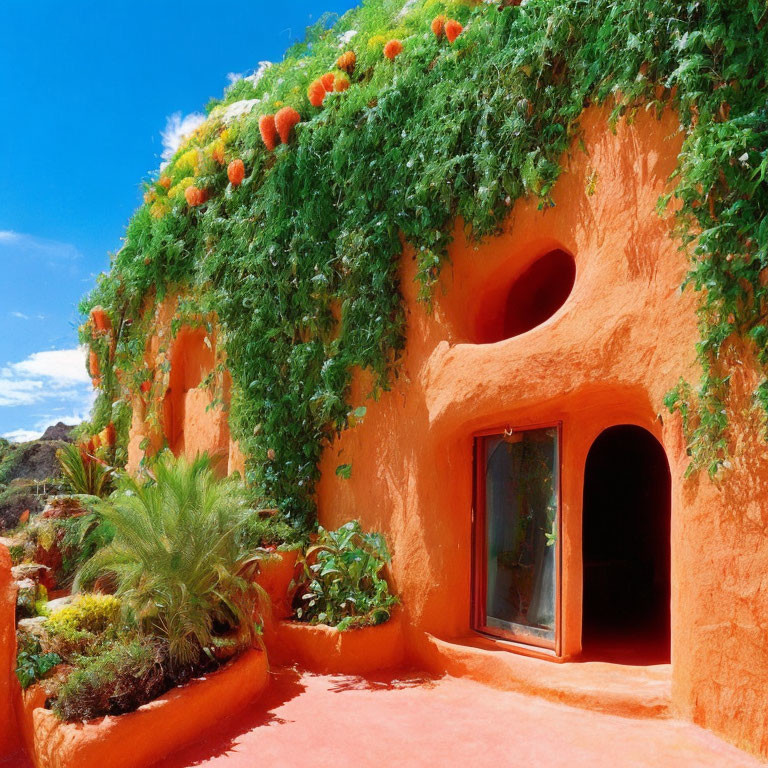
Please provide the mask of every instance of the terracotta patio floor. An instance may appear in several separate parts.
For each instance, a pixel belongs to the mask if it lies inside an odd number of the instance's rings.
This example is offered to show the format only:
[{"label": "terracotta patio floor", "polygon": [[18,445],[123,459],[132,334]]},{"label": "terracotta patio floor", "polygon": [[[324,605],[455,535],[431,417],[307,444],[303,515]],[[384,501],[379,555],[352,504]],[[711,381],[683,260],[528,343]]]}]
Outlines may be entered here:
[{"label": "terracotta patio floor", "polygon": [[258,765],[307,765],[338,768],[372,766],[539,766],[546,768],[587,765],[591,768],[643,767],[664,768],[745,768],[765,765],[696,726],[670,720],[636,720],[582,710],[520,694],[493,689],[468,680],[448,677],[432,679],[406,674],[376,678],[317,675],[290,669],[277,669],[265,696],[248,711],[226,721],[213,737],[161,762],[163,768],[214,766],[222,768],[251,768]]}]

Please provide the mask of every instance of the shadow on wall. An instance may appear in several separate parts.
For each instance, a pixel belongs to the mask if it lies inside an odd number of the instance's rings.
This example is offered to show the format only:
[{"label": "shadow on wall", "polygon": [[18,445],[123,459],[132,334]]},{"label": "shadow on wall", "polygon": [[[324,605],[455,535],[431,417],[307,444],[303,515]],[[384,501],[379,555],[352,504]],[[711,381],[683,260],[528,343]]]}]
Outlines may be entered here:
[{"label": "shadow on wall", "polygon": [[495,278],[484,298],[475,323],[475,343],[493,343],[523,334],[542,324],[556,313],[564,304],[572,292],[576,276],[576,266],[573,257],[563,249],[554,249],[539,257],[509,281]]}]

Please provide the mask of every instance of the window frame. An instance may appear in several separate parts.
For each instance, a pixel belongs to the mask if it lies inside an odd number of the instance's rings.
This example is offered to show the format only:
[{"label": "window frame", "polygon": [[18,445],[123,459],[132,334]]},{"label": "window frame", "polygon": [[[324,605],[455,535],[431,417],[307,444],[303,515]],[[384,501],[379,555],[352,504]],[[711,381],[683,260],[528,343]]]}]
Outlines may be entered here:
[{"label": "window frame", "polygon": [[[551,421],[541,423],[513,426],[509,424],[487,428],[472,433],[473,449],[473,486],[471,515],[472,531],[472,548],[470,626],[476,632],[500,640],[520,645],[527,648],[544,650],[561,657],[562,641],[562,478],[563,456],[563,421]],[[553,640],[523,634],[487,625],[486,610],[487,570],[487,552],[485,486],[486,467],[479,454],[483,438],[536,430],[556,428],[557,449],[557,503],[556,520],[557,532],[555,560],[555,627]]]}]

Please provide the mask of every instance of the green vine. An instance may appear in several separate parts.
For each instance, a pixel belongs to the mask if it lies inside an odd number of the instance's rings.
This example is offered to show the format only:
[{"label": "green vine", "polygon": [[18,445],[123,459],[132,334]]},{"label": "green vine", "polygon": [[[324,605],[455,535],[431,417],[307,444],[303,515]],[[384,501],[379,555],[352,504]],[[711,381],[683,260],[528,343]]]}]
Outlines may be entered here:
[{"label": "green vine", "polygon": [[[766,312],[768,120],[765,55],[768,12],[762,0],[717,0],[683,3],[670,0],[531,0],[517,6],[423,0],[403,9],[403,0],[369,0],[331,25],[325,18],[258,81],[241,80],[209,106],[209,118],[147,186],[146,201],[129,223],[125,244],[81,309],[103,305],[112,317],[132,320],[118,340],[115,358],[124,372],[141,370],[146,333],[141,320],[171,286],[186,286],[199,300],[198,312],[216,314],[233,384],[230,423],[248,459],[247,480],[299,525],[314,519],[313,495],[323,446],[354,419],[347,399],[353,370],[370,371],[375,394],[391,385],[404,344],[405,319],[398,278],[403,238],[415,248],[422,297],[427,299],[443,265],[457,216],[476,241],[499,230],[516,199],[533,196],[549,207],[564,155],[579,132],[578,119],[586,105],[610,103],[614,122],[642,108],[675,108],[686,136],[672,193],[679,202],[680,234],[692,260],[688,283],[701,293],[699,357],[704,373],[697,391],[687,385],[668,397],[670,408],[686,408],[692,462],[716,469],[726,455],[724,405],[728,387],[724,351],[735,335],[753,343],[759,366],[768,367]],[[357,57],[349,90],[328,94],[321,108],[310,106],[306,90],[349,48]],[[288,104],[303,118],[291,141],[268,152],[260,137],[259,118]],[[465,29],[452,44],[430,32],[430,21],[441,12],[460,21]],[[227,106],[258,98],[253,112],[225,124]],[[245,163],[245,180],[237,187],[228,182],[226,164],[237,157]],[[184,194],[190,184],[207,191],[207,202],[190,208]],[[381,54],[385,43],[397,37],[405,50],[392,61]],[[757,402],[768,405],[766,379],[754,394]]]}]

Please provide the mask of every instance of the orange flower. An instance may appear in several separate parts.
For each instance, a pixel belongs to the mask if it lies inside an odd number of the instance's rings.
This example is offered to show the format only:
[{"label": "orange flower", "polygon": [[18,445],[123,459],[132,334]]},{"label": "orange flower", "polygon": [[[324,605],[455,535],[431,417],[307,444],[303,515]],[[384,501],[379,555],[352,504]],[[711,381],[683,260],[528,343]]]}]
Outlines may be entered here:
[{"label": "orange flower", "polygon": [[386,43],[383,50],[384,56],[392,61],[403,51],[403,45],[399,40],[393,39]]},{"label": "orange flower", "polygon": [[320,79],[313,81],[308,90],[308,97],[311,104],[316,107],[322,106],[326,93],[326,89]]},{"label": "orange flower", "polygon": [[89,353],[89,372],[92,379],[98,379],[100,376],[100,368],[99,359],[97,354],[93,349]]},{"label": "orange flower", "polygon": [[160,178],[159,182],[160,186],[161,186],[166,189],[166,190],[170,188],[171,184],[171,178],[166,175],[165,175]]},{"label": "orange flower", "polygon": [[205,201],[205,196],[203,191],[192,184],[185,189],[185,199],[190,207],[195,207],[201,204]]},{"label": "orange flower", "polygon": [[352,51],[348,51],[339,56],[336,62],[336,67],[339,69],[351,74],[354,69],[356,62],[356,54]]},{"label": "orange flower", "polygon": [[329,72],[322,76],[320,80],[326,92],[331,92],[334,90],[335,78],[335,73]]},{"label": "orange flower", "polygon": [[434,35],[439,38],[443,35],[446,20],[445,16],[441,14],[434,18],[431,24],[431,29]]},{"label": "orange flower", "polygon": [[287,106],[279,110],[274,119],[277,131],[280,137],[281,141],[285,144],[289,143],[293,129],[300,122],[301,118],[299,113],[294,108]]},{"label": "orange flower", "polygon": [[335,83],[334,90],[337,92],[342,92],[347,90],[350,86],[350,82],[349,78],[344,75],[337,75],[335,79]]},{"label": "orange flower", "polygon": [[447,38],[451,44],[456,40],[463,30],[463,26],[457,21],[453,19],[449,19],[445,24],[445,33]]},{"label": "orange flower", "polygon": [[273,114],[263,115],[259,120],[259,128],[262,139],[265,146],[269,151],[273,151],[278,143],[277,136],[277,131],[275,117]]},{"label": "orange flower", "polygon": [[113,447],[116,443],[116,429],[114,423],[110,421],[105,429],[105,435],[108,447]]},{"label": "orange flower", "polygon": [[235,187],[241,184],[245,175],[245,170],[243,161],[239,157],[228,164],[227,173],[230,183]]}]

